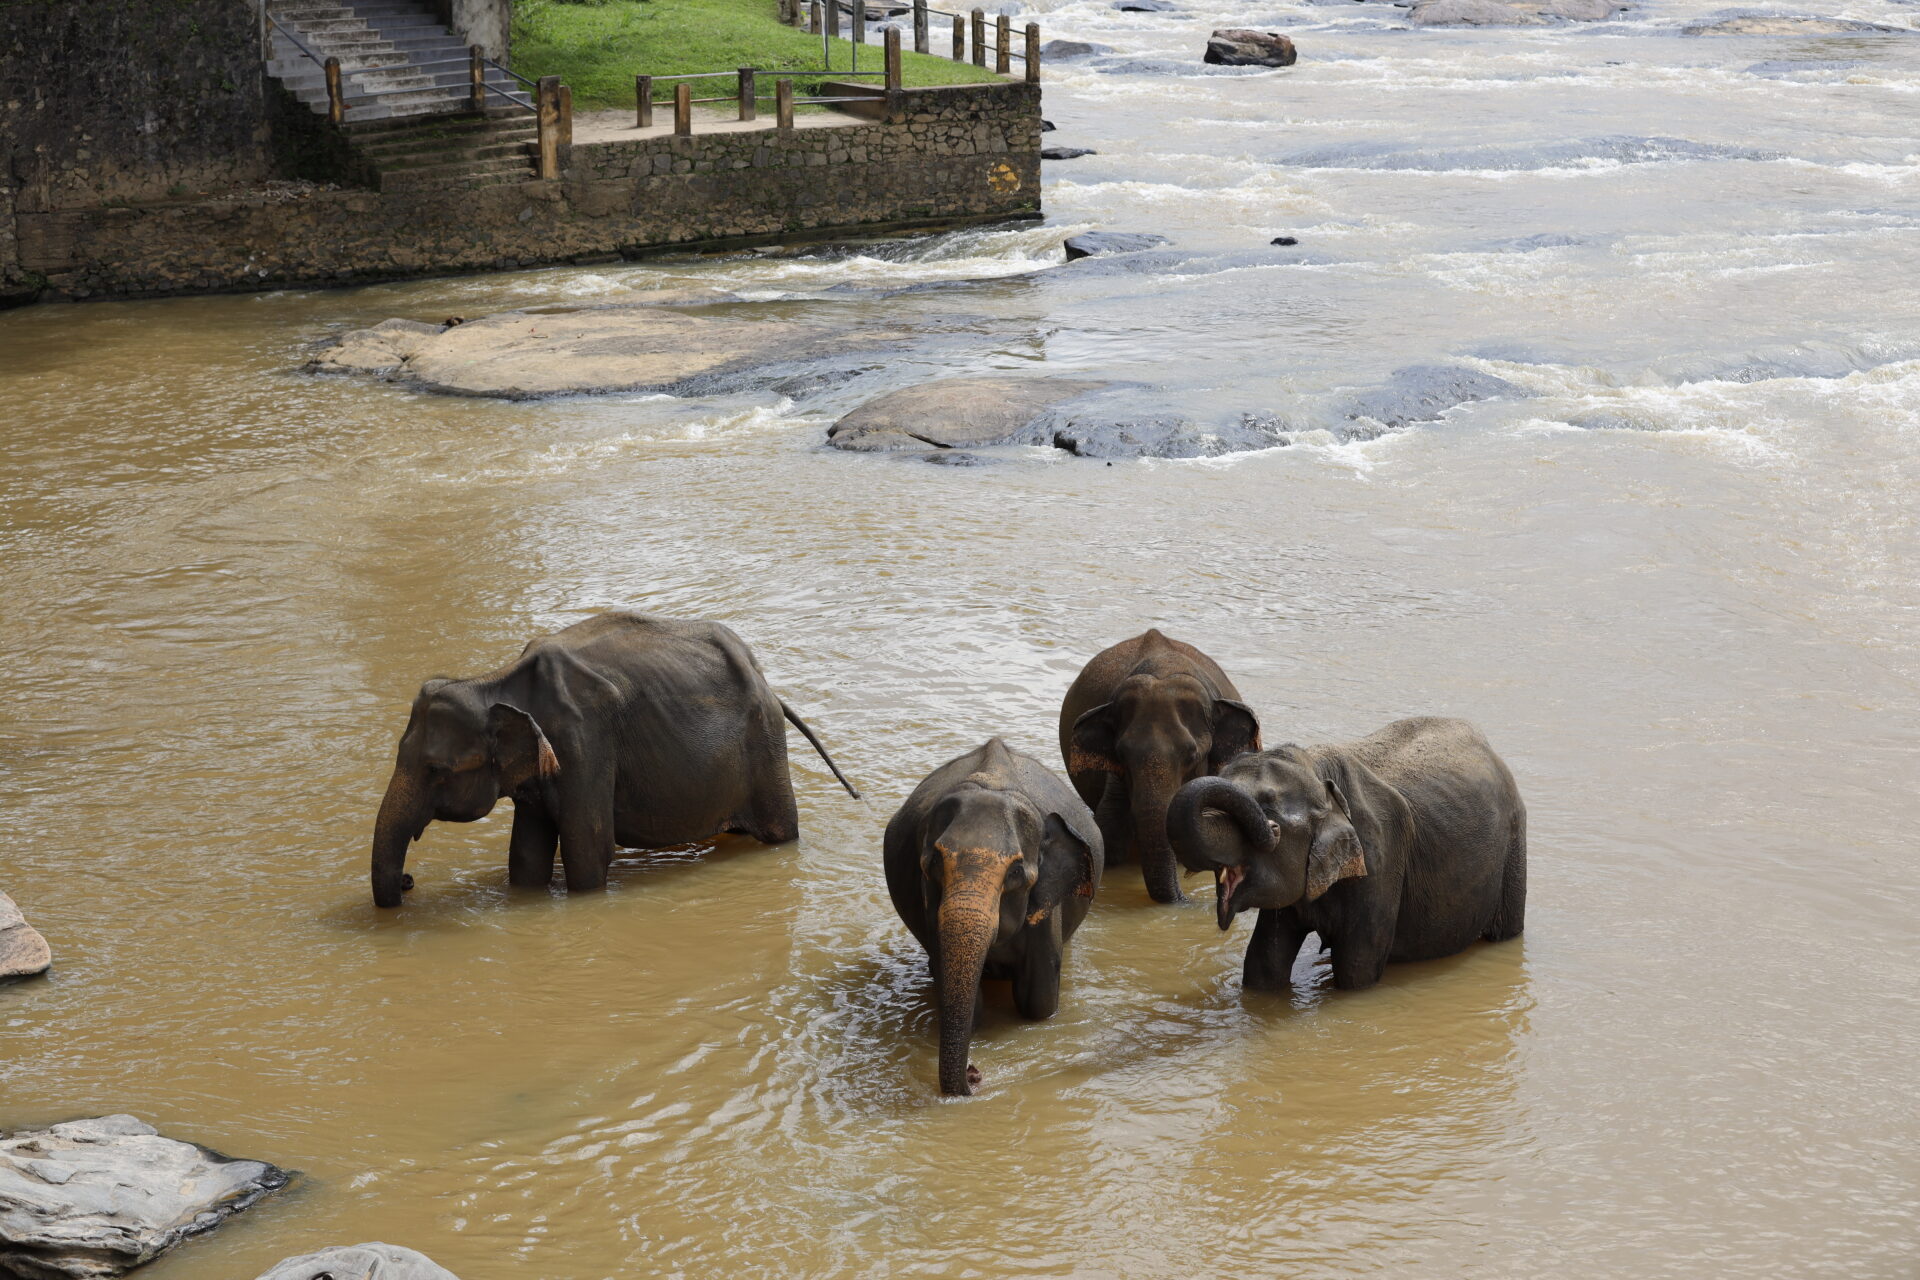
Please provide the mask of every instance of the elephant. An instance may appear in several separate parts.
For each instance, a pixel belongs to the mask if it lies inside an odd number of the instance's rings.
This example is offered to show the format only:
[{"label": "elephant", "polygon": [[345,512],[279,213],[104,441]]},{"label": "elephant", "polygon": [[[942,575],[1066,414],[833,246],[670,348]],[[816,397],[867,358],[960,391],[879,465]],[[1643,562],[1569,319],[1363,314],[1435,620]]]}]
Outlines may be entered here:
[{"label": "elephant", "polygon": [[1057,1008],[1064,945],[1086,917],[1103,869],[1103,843],[1092,813],[1057,775],[996,737],[932,771],[904,802],[885,827],[883,860],[888,889],[897,913],[926,951],[939,1002],[939,1088],[944,1095],[969,1096],[978,1077],[967,1056],[984,977],[1011,978],[1016,1009],[1034,1021],[1051,1017]]},{"label": "elephant", "polygon": [[517,886],[544,887],[552,878],[556,844],[570,893],[604,888],[614,848],[671,845],[736,831],[775,845],[798,837],[798,815],[788,769],[783,717],[802,732],[851,796],[860,794],[834,764],[810,727],[769,687],[750,648],[724,624],[609,611],[528,643],[515,663],[471,680],[430,679],[416,695],[376,821],[371,860],[372,897],[379,907],[396,907],[412,880],[403,873],[407,848],[433,820],[469,822],[485,817],[503,795],[514,799],[508,881]]},{"label": "elephant", "polygon": [[1083,668],[1064,698],[1059,727],[1061,747],[1072,784],[1094,812],[1111,863],[1137,858],[1150,896],[1161,904],[1183,901],[1179,872],[1164,826],[1168,806],[1179,787],[1195,777],[1218,773],[1230,759],[1261,746],[1258,719],[1220,668],[1201,651],[1152,629],[1099,653]]},{"label": "elephant", "polygon": [[1341,989],[1361,989],[1378,982],[1388,961],[1415,961],[1452,955],[1479,939],[1502,942],[1523,930],[1527,869],[1525,808],[1510,770],[1474,726],[1456,718],[1418,717],[1399,720],[1357,743],[1303,747],[1291,744],[1240,756],[1217,775],[1183,785],[1168,813],[1169,838],[1184,866],[1216,876],[1218,925],[1227,931],[1237,913],[1257,908],[1260,914],[1243,964],[1243,987],[1258,990],[1287,988],[1295,955],[1310,931],[1330,948],[1334,985]]}]

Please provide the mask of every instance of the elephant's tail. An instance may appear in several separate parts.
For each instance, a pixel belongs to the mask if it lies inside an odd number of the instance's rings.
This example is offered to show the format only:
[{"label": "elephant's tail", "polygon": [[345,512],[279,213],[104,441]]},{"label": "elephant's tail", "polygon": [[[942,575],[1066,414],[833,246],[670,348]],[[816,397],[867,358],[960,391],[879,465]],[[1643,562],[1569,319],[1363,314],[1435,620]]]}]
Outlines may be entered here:
[{"label": "elephant's tail", "polygon": [[859,792],[840,770],[812,730],[784,699],[779,699],[785,718],[803,734],[850,795],[856,799],[861,798]]}]

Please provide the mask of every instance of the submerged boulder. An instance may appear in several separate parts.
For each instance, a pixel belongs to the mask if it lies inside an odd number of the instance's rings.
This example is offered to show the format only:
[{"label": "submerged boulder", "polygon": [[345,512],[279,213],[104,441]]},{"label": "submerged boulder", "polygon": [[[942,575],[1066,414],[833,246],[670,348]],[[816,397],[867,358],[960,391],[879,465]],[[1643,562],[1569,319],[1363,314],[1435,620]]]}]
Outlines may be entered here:
[{"label": "submerged boulder", "polygon": [[1060,146],[1043,148],[1040,154],[1043,160],[1065,160],[1098,154],[1094,149]]},{"label": "submerged boulder", "polygon": [[943,379],[887,393],[850,411],[829,428],[828,441],[834,448],[864,452],[878,452],[1049,443],[1050,437],[1035,428],[1049,409],[1111,385],[1103,381],[1048,377],[986,377]]},{"label": "submerged boulder", "polygon": [[1396,369],[1382,386],[1346,397],[1336,405],[1337,433],[1346,439],[1365,439],[1417,423],[1437,421],[1452,409],[1473,402],[1496,399],[1522,399],[1531,394],[1523,388],[1501,377],[1458,366],[1420,365]]},{"label": "submerged boulder", "polygon": [[58,1124],[44,1130],[18,1132],[0,1139],[0,1272],[40,1280],[96,1280],[117,1275],[149,1261],[192,1235],[209,1230],[287,1183],[290,1174],[262,1161],[232,1159],[190,1143],[165,1138],[131,1115],[113,1115]]},{"label": "submerged boulder", "polygon": [[1100,43],[1062,39],[1054,39],[1046,42],[1041,46],[1040,52],[1043,60],[1065,60],[1114,53],[1114,48]]},{"label": "submerged boulder", "polygon": [[1724,14],[1709,21],[1692,24],[1682,28],[1681,34],[1688,36],[1786,36],[1876,34],[1914,34],[1913,29],[1857,20],[1761,11]]},{"label": "submerged boulder", "polygon": [[1603,21],[1630,6],[1623,0],[1416,0],[1409,12],[1409,22],[1416,26],[1513,26],[1544,25],[1551,21]]},{"label": "submerged boulder", "polygon": [[51,950],[44,937],[27,922],[12,898],[0,891],[0,980],[32,976],[45,972],[51,965]]},{"label": "submerged boulder", "polygon": [[1179,11],[1179,6],[1169,0],[1115,0],[1111,8],[1121,12],[1167,13]]},{"label": "submerged boulder", "polygon": [[1170,243],[1166,237],[1149,233],[1090,232],[1068,238],[1063,245],[1067,261],[1071,262],[1085,258],[1135,252],[1158,247]]},{"label": "submerged boulder", "polygon": [[1203,59],[1208,65],[1285,67],[1295,64],[1297,54],[1293,42],[1285,34],[1247,29],[1221,29],[1211,32]]},{"label": "submerged boulder", "polygon": [[762,319],[686,314],[654,301],[589,307],[544,307],[501,313],[446,327],[392,320],[345,335],[313,357],[305,367],[312,372],[359,373],[408,381],[437,392],[509,399],[601,392],[707,390],[767,369],[769,377],[793,375],[792,364],[886,345],[898,339],[893,333]]},{"label": "submerged boulder", "polygon": [[350,1246],[335,1246],[284,1260],[261,1275],[257,1280],[459,1280],[456,1276],[417,1251],[381,1242],[369,1242]]}]

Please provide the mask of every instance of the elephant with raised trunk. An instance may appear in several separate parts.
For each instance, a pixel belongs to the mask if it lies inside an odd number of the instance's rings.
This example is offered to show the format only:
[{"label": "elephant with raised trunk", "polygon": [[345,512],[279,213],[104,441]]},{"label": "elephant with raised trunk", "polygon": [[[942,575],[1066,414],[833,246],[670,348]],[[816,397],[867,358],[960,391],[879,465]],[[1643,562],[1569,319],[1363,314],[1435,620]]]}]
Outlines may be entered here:
[{"label": "elephant with raised trunk", "polygon": [[1159,903],[1183,901],[1176,858],[1166,836],[1166,812],[1178,788],[1193,778],[1218,773],[1234,756],[1260,747],[1258,719],[1220,668],[1200,650],[1151,630],[1104,650],[1087,664],[1065,696],[1059,726],[1061,747],[1073,785],[1093,811],[1111,863],[1138,860],[1149,894]]},{"label": "elephant with raised trunk", "polygon": [[1479,731],[1462,719],[1405,718],[1356,743],[1305,748],[1293,745],[1241,756],[1215,777],[1202,777],[1181,788],[1168,815],[1169,836],[1184,866],[1216,877],[1218,926],[1226,931],[1237,913],[1258,908],[1259,918],[1242,967],[1245,988],[1287,987],[1295,955],[1310,931],[1331,949],[1334,984],[1347,990],[1376,984],[1388,961],[1413,961],[1453,955],[1478,939],[1497,942],[1522,933],[1526,890],[1526,812],[1513,776]]},{"label": "elephant with raised trunk", "polygon": [[788,769],[784,719],[802,731],[849,793],[858,797],[811,730],[768,685],[751,651],[730,629],[714,622],[613,611],[528,643],[516,663],[472,680],[431,679],[415,698],[375,826],[371,868],[373,898],[378,907],[397,907],[411,879],[403,874],[407,847],[433,820],[471,822],[488,815],[502,796],[514,799],[508,878],[513,885],[540,887],[550,882],[557,846],[569,891],[603,889],[615,848],[671,845],[736,831],[772,844],[797,838],[798,815]]},{"label": "elephant with raised trunk", "polygon": [[967,1058],[984,977],[1011,978],[1016,1009],[1027,1019],[1046,1019],[1056,1012],[1064,945],[1085,918],[1104,866],[1102,840],[1089,810],[1066,784],[1039,762],[995,738],[933,771],[915,790],[887,824],[883,859],[890,896],[902,920],[927,952],[939,1000],[939,1081],[942,1094],[969,1096],[978,1077]]}]

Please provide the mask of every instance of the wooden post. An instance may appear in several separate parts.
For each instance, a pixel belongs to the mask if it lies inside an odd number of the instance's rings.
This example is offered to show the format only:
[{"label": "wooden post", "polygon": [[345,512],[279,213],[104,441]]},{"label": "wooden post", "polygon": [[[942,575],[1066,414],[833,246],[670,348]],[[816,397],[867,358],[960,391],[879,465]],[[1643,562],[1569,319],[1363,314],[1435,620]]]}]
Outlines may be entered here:
[{"label": "wooden post", "polygon": [[559,174],[559,77],[546,75],[537,82],[538,176],[539,180],[556,180]]},{"label": "wooden post", "polygon": [[636,76],[636,127],[645,129],[652,126],[653,87],[651,75]]},{"label": "wooden post", "polygon": [[820,0],[813,0],[808,9],[808,33],[813,34],[822,34],[824,27],[824,20]]},{"label": "wooden post", "polygon": [[1009,16],[1001,13],[996,20],[996,44],[995,67],[996,73],[1003,76],[1010,73],[1011,53],[1011,29]]},{"label": "wooden post", "polygon": [[824,9],[824,14],[827,24],[825,30],[827,35],[832,38],[838,38],[840,31],[840,0],[825,0]]},{"label": "wooden post", "polygon": [[884,56],[885,88],[889,95],[897,93],[902,88],[902,52],[900,32],[897,27],[890,26],[884,29],[883,42]]},{"label": "wooden post", "polygon": [[913,0],[912,15],[912,25],[915,53],[924,55],[930,52],[927,0]]},{"label": "wooden post", "polygon": [[343,125],[345,108],[340,65],[337,57],[329,57],[324,63],[324,72],[329,104],[329,119],[335,125]]},{"label": "wooden post", "polygon": [[1027,83],[1037,85],[1040,81],[1040,29],[1038,23],[1027,23],[1025,30],[1025,78]]},{"label": "wooden post", "polygon": [[952,23],[952,45],[951,60],[958,62],[964,62],[966,58],[965,47],[965,21],[960,15],[954,15]]},{"label": "wooden post", "polygon": [[685,81],[679,81],[675,87],[674,114],[674,130],[676,135],[685,137],[693,135],[690,85]]},{"label": "wooden post", "polygon": [[484,112],[486,108],[485,64],[483,49],[476,44],[469,47],[470,105],[471,111]]},{"label": "wooden post", "polygon": [[752,121],[757,119],[755,71],[752,67],[743,67],[738,69],[738,118],[743,121]]},{"label": "wooden post", "polygon": [[976,8],[971,11],[971,39],[973,47],[972,62],[983,69],[986,65],[985,13],[982,9]]},{"label": "wooden post", "polygon": [[791,130],[794,126],[793,84],[790,79],[783,78],[776,83],[776,124],[778,129]]},{"label": "wooden post", "polygon": [[573,119],[571,90],[569,85],[561,84],[558,89],[557,103],[559,116],[558,145],[565,148],[570,148],[572,144],[572,127]]},{"label": "wooden post", "polygon": [[852,0],[851,21],[852,39],[857,44],[867,44],[866,33],[866,5],[865,0]]}]

